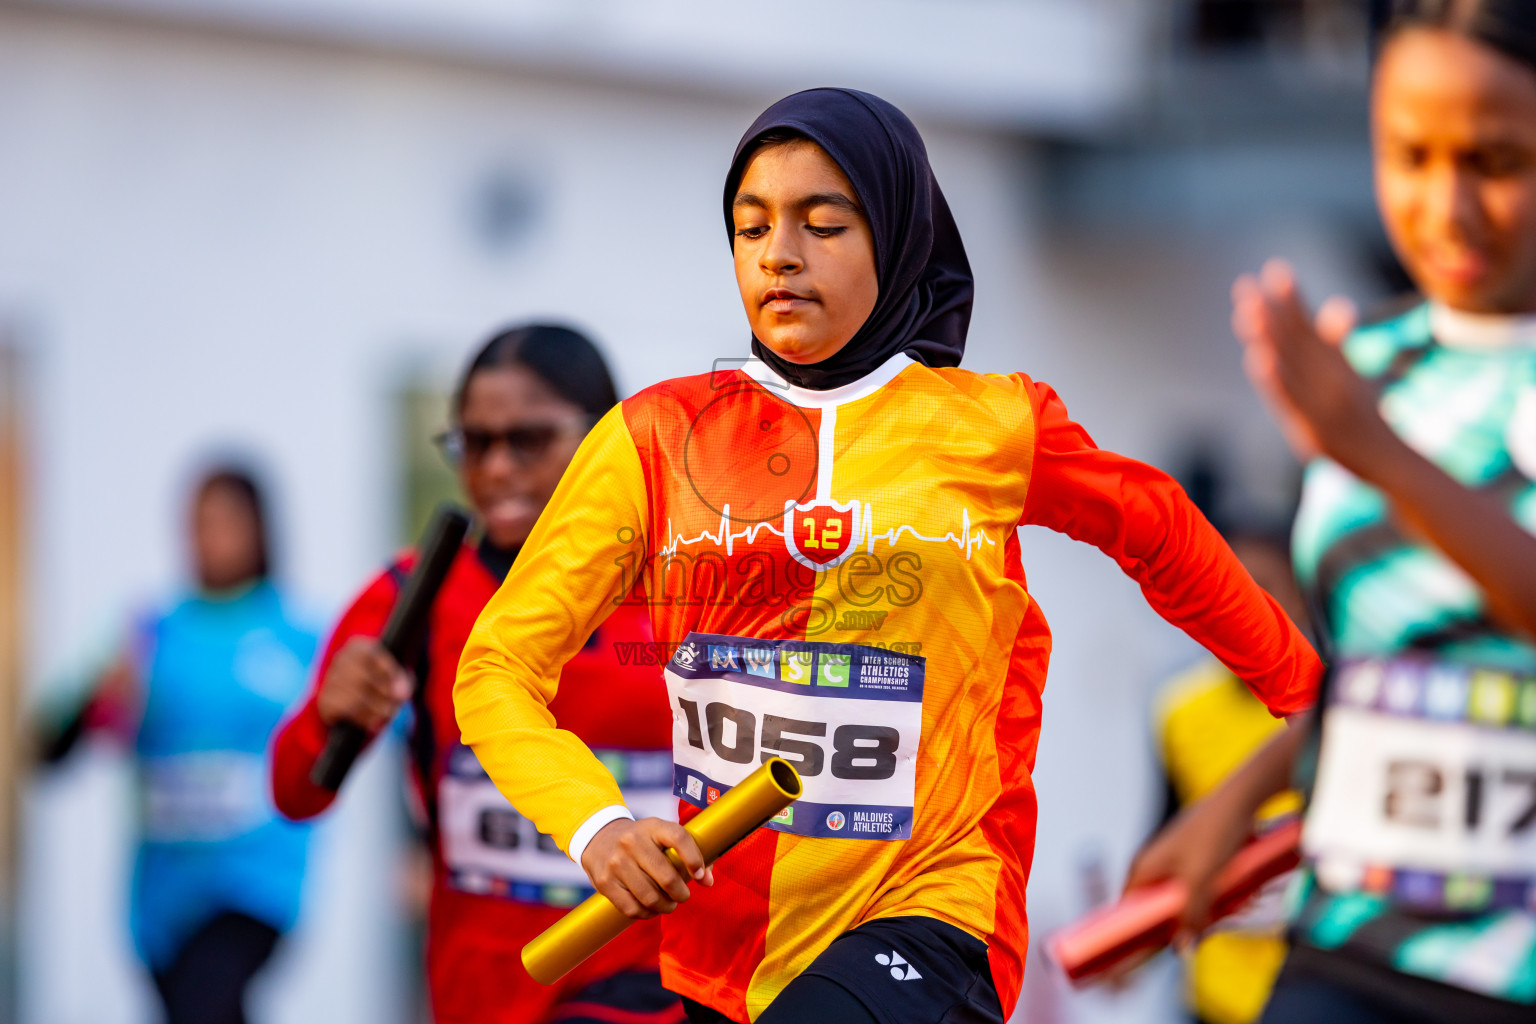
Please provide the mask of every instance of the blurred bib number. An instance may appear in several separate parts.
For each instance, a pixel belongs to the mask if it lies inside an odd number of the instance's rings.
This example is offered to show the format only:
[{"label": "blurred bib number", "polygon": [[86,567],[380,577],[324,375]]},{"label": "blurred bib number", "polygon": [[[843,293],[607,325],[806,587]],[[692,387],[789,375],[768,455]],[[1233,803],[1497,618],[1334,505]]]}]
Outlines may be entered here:
[{"label": "blurred bib number", "polygon": [[774,755],[795,766],[805,784],[802,798],[768,823],[769,828],[804,836],[882,840],[911,838],[917,752],[921,736],[925,660],[919,656],[862,645],[768,640],[692,632],[674,655],[665,670],[673,720],[674,792],[699,808],[707,805]]},{"label": "blurred bib number", "polygon": [[[493,784],[470,749],[460,744],[451,749],[439,784],[438,815],[442,852],[449,884],[461,891],[559,907],[574,906],[593,892],[585,871],[512,807]],[[666,751],[627,751],[593,750],[619,783],[627,805],[637,818],[654,817],[676,820],[677,803],[671,792],[671,758]]]},{"label": "blurred bib number", "polygon": [[1333,891],[1374,891],[1403,904],[1450,911],[1536,906],[1536,677],[1419,659],[1353,661],[1340,668],[1325,716],[1316,788],[1306,821],[1304,846],[1322,886]]},{"label": "blurred bib number", "polygon": [[144,839],[153,842],[217,842],[240,837],[265,823],[270,817],[266,763],[263,755],[229,751],[200,751],[143,759],[142,770]]}]

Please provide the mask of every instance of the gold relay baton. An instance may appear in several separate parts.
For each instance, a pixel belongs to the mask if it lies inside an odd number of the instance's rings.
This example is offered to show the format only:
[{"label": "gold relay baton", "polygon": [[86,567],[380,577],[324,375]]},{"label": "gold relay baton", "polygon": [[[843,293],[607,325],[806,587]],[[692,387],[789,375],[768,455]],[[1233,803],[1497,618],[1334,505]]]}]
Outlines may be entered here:
[{"label": "gold relay baton", "polygon": [[[801,779],[791,763],[774,756],[737,785],[720,796],[684,826],[699,847],[706,864],[711,863],[798,798],[803,790]],[[530,976],[542,984],[553,984],[634,923],[601,894],[594,894],[525,946],[521,958]],[[685,877],[689,874],[675,851],[668,849],[664,853]]]}]

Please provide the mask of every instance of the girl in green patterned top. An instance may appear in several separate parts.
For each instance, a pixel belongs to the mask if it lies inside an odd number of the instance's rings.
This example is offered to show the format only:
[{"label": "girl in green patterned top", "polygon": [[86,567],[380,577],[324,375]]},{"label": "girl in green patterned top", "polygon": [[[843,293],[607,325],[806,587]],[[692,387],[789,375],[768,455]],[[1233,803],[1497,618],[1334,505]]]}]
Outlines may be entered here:
[{"label": "girl in green patterned top", "polygon": [[[1313,869],[1299,901],[1293,948],[1263,1019],[1267,1023],[1536,1020],[1536,98],[1536,2],[1529,0],[1399,0],[1382,41],[1371,93],[1377,199],[1394,248],[1428,302],[1391,321],[1356,330],[1349,304],[1333,299],[1310,317],[1289,268],[1276,261],[1234,287],[1234,328],[1245,347],[1245,367],[1308,469],[1293,541],[1295,565],[1334,641],[1336,674],[1321,716],[1321,744],[1304,845]],[[1207,924],[1211,879],[1244,838],[1258,804],[1287,785],[1311,729],[1292,727],[1149,845],[1133,867],[1128,888],[1173,876],[1191,885],[1186,933]]]}]

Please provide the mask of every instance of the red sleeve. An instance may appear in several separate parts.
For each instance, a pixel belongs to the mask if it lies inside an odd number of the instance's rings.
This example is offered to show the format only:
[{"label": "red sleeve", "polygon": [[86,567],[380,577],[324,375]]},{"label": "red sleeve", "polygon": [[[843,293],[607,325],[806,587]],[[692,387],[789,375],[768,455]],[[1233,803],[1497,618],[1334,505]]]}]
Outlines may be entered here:
[{"label": "red sleeve", "polygon": [[1139,584],[1151,607],[1202,645],[1244,681],[1274,715],[1289,715],[1312,706],[1316,698],[1322,667],[1317,655],[1275,600],[1262,590],[1175,480],[1151,466],[1098,448],[1083,427],[1071,420],[1063,403],[1051,387],[1023,378],[1036,412],[1037,442],[1023,524],[1043,526],[1099,548]]},{"label": "red sleeve", "polygon": [[398,592],[398,585],[390,572],[378,576],[350,606],[335,628],[314,677],[314,687],[299,711],[280,730],[272,743],[272,792],[275,806],[286,817],[298,821],[323,812],[335,798],[335,793],[313,785],[309,779],[311,768],[320,756],[327,742],[327,728],[320,718],[317,703],[318,688],[338,650],[353,636],[377,637],[381,635]]}]

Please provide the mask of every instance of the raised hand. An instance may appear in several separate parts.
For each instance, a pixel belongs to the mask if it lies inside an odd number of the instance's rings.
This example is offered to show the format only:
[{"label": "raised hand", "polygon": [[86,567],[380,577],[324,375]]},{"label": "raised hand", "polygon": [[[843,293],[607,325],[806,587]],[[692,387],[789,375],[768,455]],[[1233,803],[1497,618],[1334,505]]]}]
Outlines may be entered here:
[{"label": "raised hand", "polygon": [[1270,406],[1291,448],[1302,461],[1324,454],[1357,473],[1385,443],[1391,445],[1395,439],[1377,411],[1374,390],[1354,372],[1342,354],[1341,345],[1355,325],[1355,311],[1348,299],[1334,298],[1324,304],[1314,319],[1310,316],[1289,264],[1275,259],[1267,263],[1259,275],[1244,275],[1233,285],[1233,329],[1244,347],[1244,367],[1254,386]]}]

